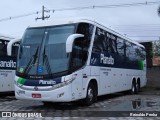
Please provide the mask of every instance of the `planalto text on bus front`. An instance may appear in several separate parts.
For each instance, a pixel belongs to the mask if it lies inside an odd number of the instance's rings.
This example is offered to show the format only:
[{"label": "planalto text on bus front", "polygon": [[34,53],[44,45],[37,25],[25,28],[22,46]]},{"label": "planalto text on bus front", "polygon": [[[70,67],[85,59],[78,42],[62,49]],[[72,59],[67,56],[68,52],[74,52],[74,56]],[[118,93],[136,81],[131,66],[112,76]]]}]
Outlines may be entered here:
[{"label": "planalto text on bus front", "polygon": [[16,68],[16,62],[15,62],[12,60],[8,61],[0,61],[0,67],[5,67],[12,68]]}]

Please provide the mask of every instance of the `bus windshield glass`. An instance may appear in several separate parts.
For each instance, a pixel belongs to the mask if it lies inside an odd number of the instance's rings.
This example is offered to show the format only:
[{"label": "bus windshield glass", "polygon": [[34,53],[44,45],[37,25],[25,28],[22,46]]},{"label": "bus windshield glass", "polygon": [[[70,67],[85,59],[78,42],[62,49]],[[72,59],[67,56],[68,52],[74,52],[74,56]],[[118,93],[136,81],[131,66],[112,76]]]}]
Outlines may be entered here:
[{"label": "bus windshield glass", "polygon": [[31,28],[27,29],[24,35],[20,46],[18,60],[17,69],[17,73],[19,73],[25,75],[41,75],[39,76],[48,75],[52,75],[63,72],[67,71],[69,66],[69,58],[66,52],[66,41],[69,36],[70,35],[74,33],[75,27],[74,25],[62,25],[64,26],[60,26],[37,28]]}]

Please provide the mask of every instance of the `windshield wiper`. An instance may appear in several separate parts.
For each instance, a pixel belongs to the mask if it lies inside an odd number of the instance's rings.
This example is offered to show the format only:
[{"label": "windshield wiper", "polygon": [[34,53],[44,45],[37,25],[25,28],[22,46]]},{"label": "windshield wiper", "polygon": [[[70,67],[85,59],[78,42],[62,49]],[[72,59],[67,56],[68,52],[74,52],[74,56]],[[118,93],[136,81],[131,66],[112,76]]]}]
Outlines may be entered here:
[{"label": "windshield wiper", "polygon": [[31,69],[31,68],[35,63],[37,59],[38,55],[39,46],[38,46],[34,55],[33,54],[31,58],[30,59],[30,60],[27,65],[24,71],[24,74],[28,74]]},{"label": "windshield wiper", "polygon": [[52,74],[49,62],[48,57],[45,52],[45,48],[44,47],[43,58],[43,66],[45,64],[47,71],[50,75]]}]

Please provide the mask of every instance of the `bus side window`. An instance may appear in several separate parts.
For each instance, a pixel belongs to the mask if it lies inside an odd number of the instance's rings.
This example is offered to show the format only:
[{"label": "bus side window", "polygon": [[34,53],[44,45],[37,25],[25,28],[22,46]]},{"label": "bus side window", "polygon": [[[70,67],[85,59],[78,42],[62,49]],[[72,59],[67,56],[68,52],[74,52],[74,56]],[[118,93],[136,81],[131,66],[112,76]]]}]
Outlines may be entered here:
[{"label": "bus side window", "polygon": [[130,61],[130,59],[132,55],[132,44],[130,42],[126,41],[125,43],[126,47],[126,56]]},{"label": "bus side window", "polygon": [[74,41],[72,55],[72,64],[73,68],[77,69],[81,67],[86,63],[88,56],[88,50],[90,46],[90,42],[93,34],[93,25],[86,23],[80,23],[77,28],[76,34],[77,33],[82,34],[85,36],[81,38],[78,38]]},{"label": "bus side window", "polygon": [[124,56],[124,43],[123,39],[119,38],[117,40],[117,47],[118,53],[120,56]]},{"label": "bus side window", "polygon": [[93,49],[94,52],[103,52],[104,50],[103,40],[104,38],[105,37],[96,35],[95,38]]},{"label": "bus side window", "polygon": [[145,52],[143,48],[139,47],[137,47],[136,51],[137,57],[138,55],[138,60],[145,60]]},{"label": "bus side window", "polygon": [[91,40],[93,32],[93,28],[94,26],[90,24],[86,23],[80,23],[77,28],[77,29],[76,33],[83,34],[84,35],[83,39],[85,44],[84,44],[83,48],[84,47],[87,51],[90,45]]},{"label": "bus side window", "polygon": [[144,48],[141,48],[141,59],[144,60],[146,59],[146,53]]},{"label": "bus side window", "polygon": [[105,36],[105,31],[99,28],[97,28],[94,41],[93,48],[93,52],[105,52],[103,51],[108,52],[108,44],[107,40],[108,42],[106,35]]},{"label": "bus side window", "polygon": [[132,43],[131,42],[130,53],[129,59],[132,61],[135,61],[136,59],[136,50],[135,52],[136,48],[135,49],[136,46]]},{"label": "bus side window", "polygon": [[[107,37],[109,45],[108,50],[108,52],[116,54],[118,53],[117,48],[117,41],[115,36],[114,38],[116,39],[112,39],[109,37]],[[110,36],[114,36],[112,35],[110,34]],[[108,32],[108,34],[109,34],[109,33]]]},{"label": "bus side window", "polygon": [[21,43],[17,42],[19,43],[14,43],[12,47],[12,56],[15,57],[16,57],[18,53],[19,45]]},{"label": "bus side window", "polygon": [[0,40],[0,56],[7,56],[7,45],[8,41],[2,40]]},{"label": "bus side window", "polygon": [[72,54],[72,61],[73,65],[72,63],[73,67],[73,68],[77,68],[82,66],[83,62],[83,42],[82,38],[77,38],[74,42],[74,44]]}]

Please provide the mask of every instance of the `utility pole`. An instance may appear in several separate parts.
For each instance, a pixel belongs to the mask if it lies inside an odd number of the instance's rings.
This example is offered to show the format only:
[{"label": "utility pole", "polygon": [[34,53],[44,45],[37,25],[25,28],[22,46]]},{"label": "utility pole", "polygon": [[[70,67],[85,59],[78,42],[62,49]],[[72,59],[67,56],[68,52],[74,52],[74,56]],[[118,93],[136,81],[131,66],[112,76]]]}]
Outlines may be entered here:
[{"label": "utility pole", "polygon": [[45,12],[48,12],[46,13],[51,12],[49,10],[45,10],[45,8],[46,7],[42,6],[42,17],[38,18],[38,16],[35,20],[41,19],[44,20],[48,18],[50,18],[50,14],[49,16],[45,16]]}]

